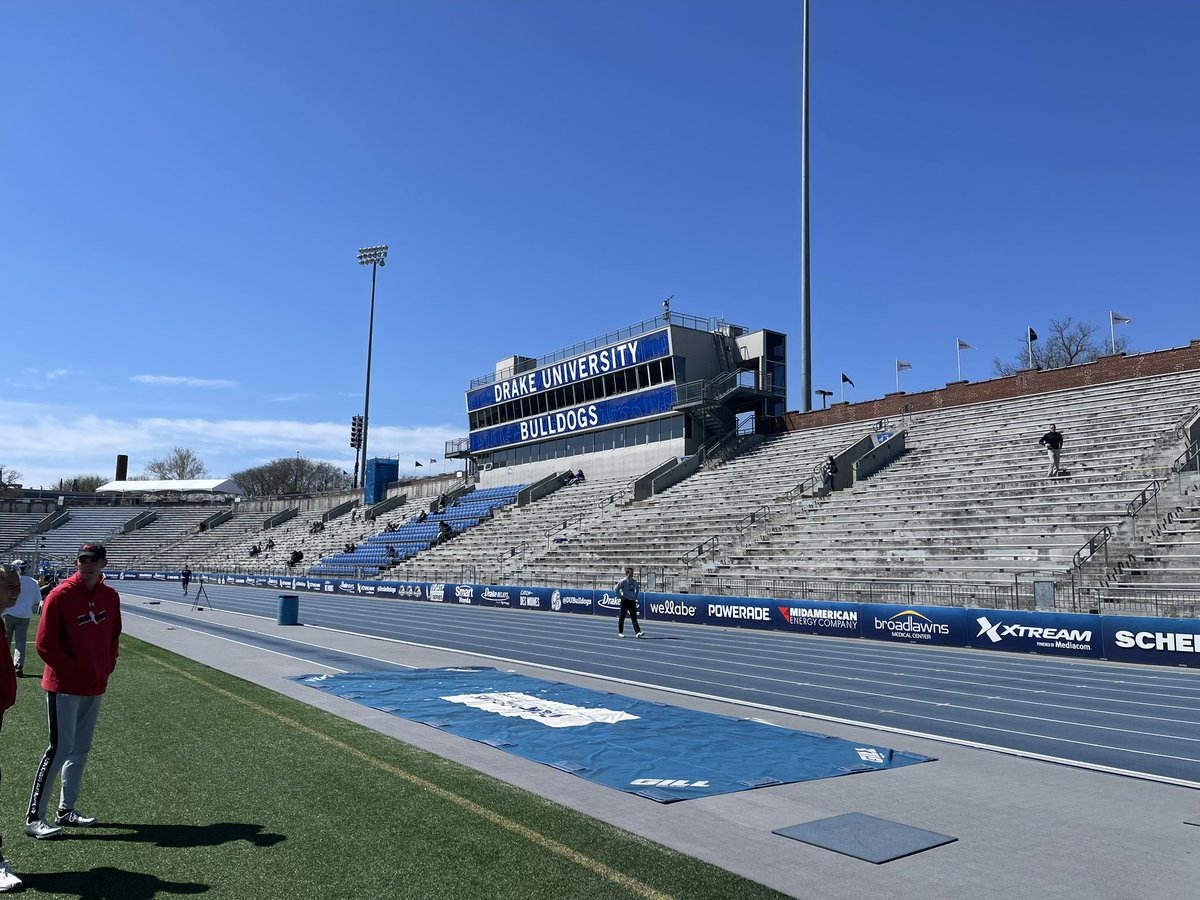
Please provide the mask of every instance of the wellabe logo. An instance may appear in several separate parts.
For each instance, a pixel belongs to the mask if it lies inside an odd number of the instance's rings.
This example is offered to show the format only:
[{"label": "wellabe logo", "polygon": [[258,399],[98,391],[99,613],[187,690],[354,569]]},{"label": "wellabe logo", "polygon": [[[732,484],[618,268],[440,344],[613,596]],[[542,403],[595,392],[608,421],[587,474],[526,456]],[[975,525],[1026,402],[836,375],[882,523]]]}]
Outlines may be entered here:
[{"label": "wellabe logo", "polygon": [[664,615],[684,617],[694,617],[698,607],[674,600],[667,600],[663,602],[650,603],[649,607],[651,612],[660,615]]}]

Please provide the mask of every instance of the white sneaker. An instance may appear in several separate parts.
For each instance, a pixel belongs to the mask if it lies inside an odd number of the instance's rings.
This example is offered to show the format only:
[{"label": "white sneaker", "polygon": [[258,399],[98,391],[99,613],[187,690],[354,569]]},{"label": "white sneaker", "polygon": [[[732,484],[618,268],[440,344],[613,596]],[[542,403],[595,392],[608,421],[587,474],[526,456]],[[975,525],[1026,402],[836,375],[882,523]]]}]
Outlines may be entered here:
[{"label": "white sneaker", "polygon": [[644,632],[640,631],[636,632],[636,637],[639,638],[643,638],[645,637]]},{"label": "white sneaker", "polygon": [[82,827],[90,827],[96,823],[96,818],[84,815],[73,809],[69,810],[60,809],[57,813],[55,819],[55,823],[59,826]]},{"label": "white sneaker", "polygon": [[29,836],[40,840],[58,837],[63,830],[59,827],[51,826],[46,821],[38,819],[32,822],[28,822],[25,826],[25,833]]},{"label": "white sneaker", "polygon": [[618,638],[624,638],[625,636],[623,632],[618,632]]},{"label": "white sneaker", "polygon": [[15,892],[23,890],[24,886],[20,878],[14,874],[8,861],[0,859],[0,892]]}]

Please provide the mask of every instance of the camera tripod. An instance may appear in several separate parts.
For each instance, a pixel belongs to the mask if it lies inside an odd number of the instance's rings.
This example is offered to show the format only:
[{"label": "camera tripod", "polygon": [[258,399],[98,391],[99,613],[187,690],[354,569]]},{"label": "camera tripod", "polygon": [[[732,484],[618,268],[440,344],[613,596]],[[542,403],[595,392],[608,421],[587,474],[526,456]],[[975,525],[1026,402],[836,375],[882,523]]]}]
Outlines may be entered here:
[{"label": "camera tripod", "polygon": [[201,605],[201,598],[207,603],[209,608],[215,610],[215,606],[212,604],[211,599],[205,590],[203,576],[197,577],[197,589],[192,602],[191,611],[201,611],[205,608]]}]

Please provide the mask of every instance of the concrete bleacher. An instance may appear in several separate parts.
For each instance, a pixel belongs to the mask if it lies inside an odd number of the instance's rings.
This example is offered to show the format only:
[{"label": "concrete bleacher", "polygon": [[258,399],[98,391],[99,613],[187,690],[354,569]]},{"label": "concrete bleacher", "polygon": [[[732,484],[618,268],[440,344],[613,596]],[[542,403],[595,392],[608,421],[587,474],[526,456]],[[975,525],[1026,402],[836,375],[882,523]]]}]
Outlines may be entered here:
[{"label": "concrete bleacher", "polygon": [[16,547],[30,533],[31,529],[48,516],[46,512],[6,512],[0,514],[0,556],[7,557],[13,555]]},{"label": "concrete bleacher", "polygon": [[[181,505],[152,508],[154,515],[150,521],[127,533],[116,533],[107,541],[109,567],[134,567],[141,561],[152,558],[159,550],[179,541],[188,535],[196,532],[201,523],[217,514],[222,508],[209,505],[197,506]],[[138,513],[145,513],[145,509],[139,509]]]},{"label": "concrete bleacher", "polygon": [[[963,578],[981,582],[1007,582],[1016,577],[1063,577],[1076,551],[1102,527],[1120,527],[1129,499],[1152,479],[1165,475],[1169,452],[1155,454],[1156,440],[1172,429],[1200,395],[1200,372],[1116,383],[927,413],[914,420],[906,439],[910,451],[874,477],[821,503],[809,504],[757,534],[745,545],[733,548],[708,574],[818,578]],[[1047,460],[1036,442],[1051,420],[1066,434],[1062,465],[1071,474],[1052,479],[1046,476]]]},{"label": "concrete bleacher", "polygon": [[406,580],[459,580],[487,572],[499,580],[518,567],[539,550],[557,541],[566,542],[585,519],[603,514],[612,507],[609,498],[629,488],[624,479],[597,479],[564,486],[544,497],[523,507],[508,505],[494,511],[493,516],[444,544],[429,549],[395,567],[393,574]]},{"label": "concrete bleacher", "polygon": [[90,541],[110,543],[113,537],[131,520],[142,514],[143,509],[135,507],[104,507],[94,508],[83,507],[65,509],[66,515],[56,526],[38,535],[30,535],[11,548],[12,555],[30,558],[37,555],[66,562],[72,561],[81,544]]}]

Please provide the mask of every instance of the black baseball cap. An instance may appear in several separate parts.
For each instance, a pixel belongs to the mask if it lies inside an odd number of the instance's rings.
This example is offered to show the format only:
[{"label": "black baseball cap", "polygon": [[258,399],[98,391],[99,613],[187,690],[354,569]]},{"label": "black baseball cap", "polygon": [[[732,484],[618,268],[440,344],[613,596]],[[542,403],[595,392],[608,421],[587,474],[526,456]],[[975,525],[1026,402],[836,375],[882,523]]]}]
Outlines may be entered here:
[{"label": "black baseball cap", "polygon": [[77,554],[77,559],[86,558],[90,558],[100,560],[106,560],[106,549],[102,544],[90,542],[82,545]]}]

